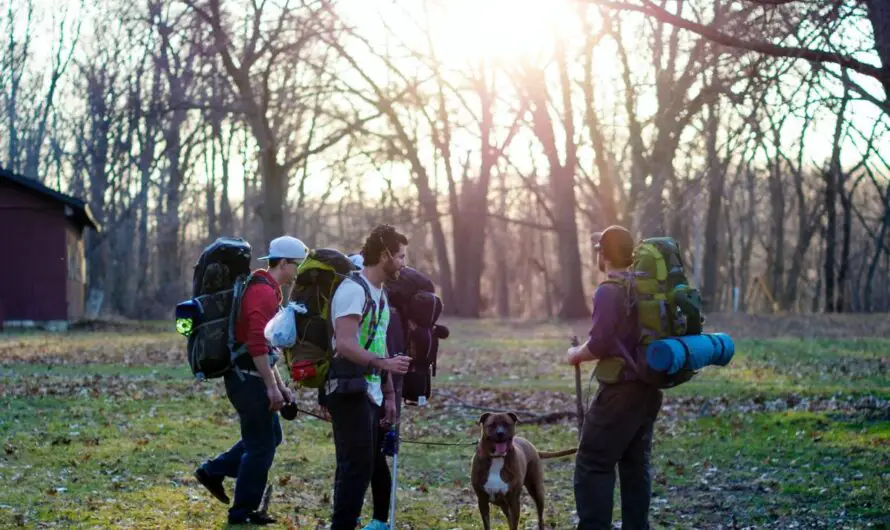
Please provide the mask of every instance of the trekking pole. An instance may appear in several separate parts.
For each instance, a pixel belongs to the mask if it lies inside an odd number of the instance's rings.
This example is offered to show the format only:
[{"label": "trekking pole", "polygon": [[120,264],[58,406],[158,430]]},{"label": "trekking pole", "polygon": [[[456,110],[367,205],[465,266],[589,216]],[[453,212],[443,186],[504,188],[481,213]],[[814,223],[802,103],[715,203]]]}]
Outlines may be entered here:
[{"label": "trekking pole", "polygon": [[389,526],[390,530],[394,530],[396,503],[397,483],[398,461],[398,453],[399,437],[397,428],[391,425],[389,431],[386,432],[384,440],[383,449],[384,455],[392,457],[393,461],[392,480],[390,496],[389,517]]},{"label": "trekking pole", "polygon": [[267,486],[261,501],[260,509],[257,512],[268,515],[268,509],[272,494],[272,489],[273,487],[271,483],[267,485]]},{"label": "trekking pole", "polygon": [[[578,418],[578,435],[579,441],[581,437],[584,418],[584,408],[582,390],[580,364],[574,364],[576,397],[576,403]],[[579,342],[577,336],[572,336],[570,340],[572,346],[579,347]]]}]

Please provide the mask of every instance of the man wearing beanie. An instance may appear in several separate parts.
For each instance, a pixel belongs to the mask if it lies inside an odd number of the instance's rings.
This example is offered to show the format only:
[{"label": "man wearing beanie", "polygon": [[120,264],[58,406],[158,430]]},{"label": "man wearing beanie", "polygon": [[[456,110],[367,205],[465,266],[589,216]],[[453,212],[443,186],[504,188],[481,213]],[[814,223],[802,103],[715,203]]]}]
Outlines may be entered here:
[{"label": "man wearing beanie", "polygon": [[588,340],[584,344],[570,348],[567,353],[566,364],[577,365],[586,361],[598,360],[594,374],[600,385],[586,412],[576,459],[574,486],[577,513],[579,518],[578,530],[611,530],[616,464],[620,481],[622,528],[626,530],[649,529],[648,516],[651,492],[650,454],[654,425],[662,404],[662,393],[660,389],[645,382],[635,369],[641,329],[632,289],[626,288],[633,279],[632,271],[634,242],[629,232],[621,226],[612,226],[593,235],[598,267],[610,280],[599,285],[595,293],[591,327]]}]

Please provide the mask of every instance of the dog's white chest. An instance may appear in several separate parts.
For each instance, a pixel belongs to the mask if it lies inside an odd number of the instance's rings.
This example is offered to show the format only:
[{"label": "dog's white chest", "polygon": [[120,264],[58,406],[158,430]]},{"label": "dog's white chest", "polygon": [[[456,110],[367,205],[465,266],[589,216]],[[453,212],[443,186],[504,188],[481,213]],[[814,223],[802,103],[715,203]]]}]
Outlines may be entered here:
[{"label": "dog's white chest", "polygon": [[508,490],[508,484],[502,479],[501,474],[504,464],[504,457],[497,457],[492,459],[487,481],[484,485],[484,489],[489,496],[494,496],[498,494],[506,494]]}]

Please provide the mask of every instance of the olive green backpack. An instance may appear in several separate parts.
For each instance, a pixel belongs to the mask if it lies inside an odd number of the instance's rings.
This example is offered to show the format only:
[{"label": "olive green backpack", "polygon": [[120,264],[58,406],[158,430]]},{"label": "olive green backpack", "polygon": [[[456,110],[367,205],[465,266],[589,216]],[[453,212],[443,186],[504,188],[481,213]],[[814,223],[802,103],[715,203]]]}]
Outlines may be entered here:
[{"label": "olive green backpack", "polygon": [[[629,278],[611,278],[603,282],[618,284],[633,291],[642,330],[638,355],[644,377],[651,382],[663,388],[670,388],[690,380],[697,372],[690,369],[682,369],[675,374],[669,375],[649,369],[645,362],[645,349],[651,342],[666,337],[702,334],[704,321],[702,300],[699,290],[691,286],[687,276],[679,246],[675,239],[670,237],[652,237],[639,241],[634,250],[634,259]],[[619,363],[599,362],[595,374],[603,382],[612,382],[617,380],[624,363],[614,358]]]}]

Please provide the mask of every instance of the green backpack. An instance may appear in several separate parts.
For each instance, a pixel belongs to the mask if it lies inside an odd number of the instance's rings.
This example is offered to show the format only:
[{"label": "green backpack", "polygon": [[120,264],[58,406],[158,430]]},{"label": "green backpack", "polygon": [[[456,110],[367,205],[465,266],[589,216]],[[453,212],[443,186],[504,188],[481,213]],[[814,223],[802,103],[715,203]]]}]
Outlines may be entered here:
[{"label": "green backpack", "polygon": [[[331,344],[333,329],[330,312],[330,303],[337,288],[345,278],[358,273],[358,269],[345,254],[335,249],[323,248],[312,250],[299,266],[290,300],[300,305],[303,310],[294,312],[297,335],[295,344],[291,347],[283,349],[285,361],[293,382],[298,385],[307,388],[319,388],[323,386],[327,377],[333,355]],[[362,315],[363,320],[372,311],[376,311],[368,287],[364,281],[357,280],[358,284],[365,289],[366,301]],[[369,346],[376,333],[376,324],[373,331],[365,348]]]},{"label": "green backpack", "polygon": [[[649,369],[645,362],[645,349],[651,342],[666,337],[702,334],[705,319],[702,310],[703,305],[700,291],[690,285],[677,241],[670,237],[652,237],[639,241],[634,250],[634,260],[629,280],[611,278],[603,282],[618,284],[633,290],[642,331],[640,341],[639,355],[644,378],[663,388],[669,388],[686,382],[698,373],[690,369],[682,369],[672,376]],[[616,367],[607,363],[600,369],[601,360],[597,367],[603,381],[616,380],[623,363]]]}]

